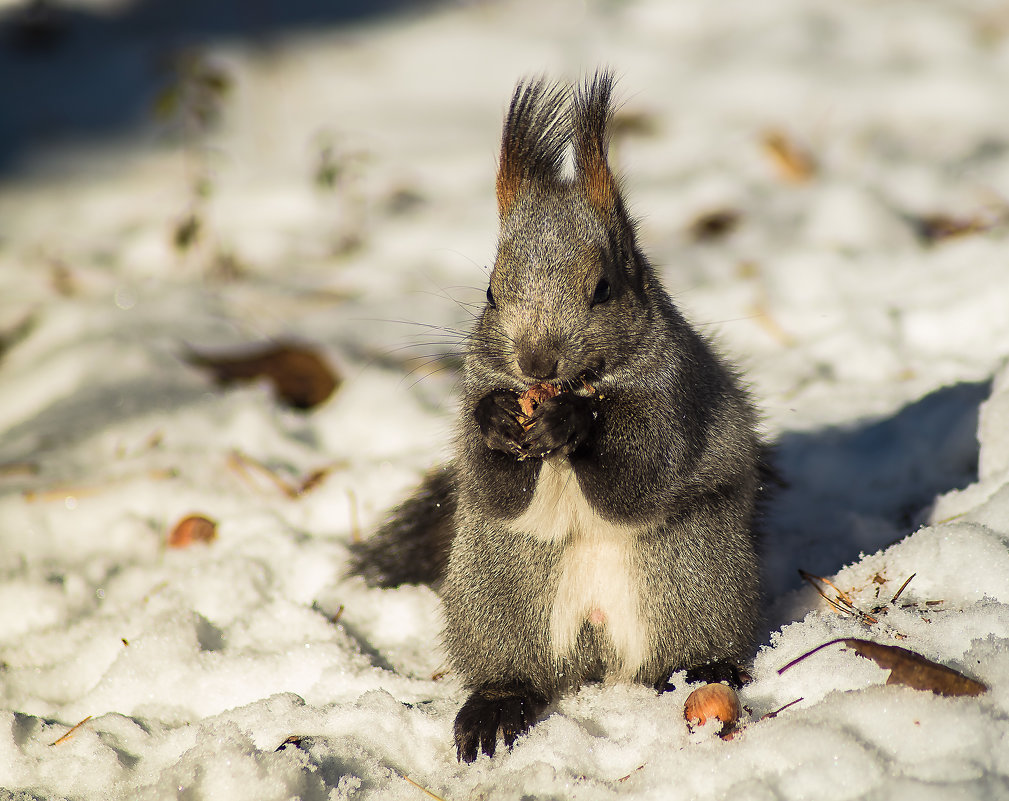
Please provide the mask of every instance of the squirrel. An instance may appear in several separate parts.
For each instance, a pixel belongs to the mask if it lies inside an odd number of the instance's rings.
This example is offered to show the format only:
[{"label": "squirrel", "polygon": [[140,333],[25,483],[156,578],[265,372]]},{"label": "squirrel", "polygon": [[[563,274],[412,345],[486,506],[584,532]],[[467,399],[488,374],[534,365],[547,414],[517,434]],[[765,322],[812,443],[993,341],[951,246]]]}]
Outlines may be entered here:
[{"label": "squirrel", "polygon": [[[496,183],[500,236],[484,305],[466,342],[461,408],[452,460],[431,472],[372,538],[354,546],[351,571],[375,587],[427,582],[440,593],[444,614],[443,641],[452,666],[470,693],[454,721],[455,746],[461,762],[494,755],[499,736],[509,748],[561,694],[593,680],[640,682],[664,691],[672,672],[687,669],[687,680],[741,680],[740,665],[752,655],[761,607],[760,569],[755,521],[762,476],[762,451],[755,410],[736,373],[682,317],[638,246],[636,228],[607,159],[614,76],[602,70],[574,89],[539,78],[518,82],[505,118]],[[573,176],[562,169],[569,150],[573,155]],[[534,409],[528,409],[531,393],[541,397]]]}]

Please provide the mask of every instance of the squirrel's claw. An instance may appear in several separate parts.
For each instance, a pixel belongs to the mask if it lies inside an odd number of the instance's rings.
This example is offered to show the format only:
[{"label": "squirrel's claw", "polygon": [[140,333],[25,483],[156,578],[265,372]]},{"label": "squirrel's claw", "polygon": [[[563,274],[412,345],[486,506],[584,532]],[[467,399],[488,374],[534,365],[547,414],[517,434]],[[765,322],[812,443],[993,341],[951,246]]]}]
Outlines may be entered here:
[{"label": "squirrel's claw", "polygon": [[[690,684],[699,683],[705,684],[716,683],[724,683],[737,690],[751,681],[752,677],[746,668],[733,659],[723,659],[700,664],[686,669],[685,674],[686,683]],[[657,692],[662,693],[676,690],[678,686],[671,681],[671,675],[678,668],[671,668],[662,673],[662,678],[654,684]]]},{"label": "squirrel's claw", "polygon": [[522,450],[526,455],[540,458],[550,455],[567,455],[588,439],[597,416],[593,399],[580,396],[570,393],[564,393],[541,403],[533,413],[532,422],[525,434]]},{"label": "squirrel's claw", "polygon": [[481,751],[490,757],[494,756],[499,730],[506,746],[510,748],[519,736],[527,731],[534,723],[546,704],[546,700],[533,691],[521,688],[509,689],[485,688],[472,693],[457,715],[454,728],[457,756],[460,761],[469,763],[474,762]]},{"label": "squirrel's claw", "polygon": [[508,390],[495,390],[482,398],[477,404],[473,413],[487,448],[510,454],[520,460],[528,458],[543,458],[549,455],[565,455],[573,451],[588,438],[597,416],[595,399],[566,392],[545,400],[538,404],[530,417],[522,413],[516,394]]},{"label": "squirrel's claw", "polygon": [[521,413],[516,394],[508,390],[495,390],[482,398],[477,404],[474,410],[474,417],[480,429],[484,441],[489,448],[520,457],[525,455],[522,445],[525,437],[525,430],[519,420]]}]

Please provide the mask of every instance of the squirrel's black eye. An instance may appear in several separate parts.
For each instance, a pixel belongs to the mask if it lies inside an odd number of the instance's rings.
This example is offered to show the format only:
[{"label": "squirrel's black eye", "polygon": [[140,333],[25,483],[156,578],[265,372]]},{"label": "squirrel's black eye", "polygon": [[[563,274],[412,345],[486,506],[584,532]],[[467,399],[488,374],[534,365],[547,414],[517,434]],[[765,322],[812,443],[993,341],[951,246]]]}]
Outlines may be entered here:
[{"label": "squirrel's black eye", "polygon": [[489,285],[486,292],[486,297],[488,305],[492,308],[496,308],[496,301]]},{"label": "squirrel's black eye", "polygon": [[604,278],[599,280],[594,291],[591,304],[592,306],[606,302],[610,297],[610,286],[608,281]]}]

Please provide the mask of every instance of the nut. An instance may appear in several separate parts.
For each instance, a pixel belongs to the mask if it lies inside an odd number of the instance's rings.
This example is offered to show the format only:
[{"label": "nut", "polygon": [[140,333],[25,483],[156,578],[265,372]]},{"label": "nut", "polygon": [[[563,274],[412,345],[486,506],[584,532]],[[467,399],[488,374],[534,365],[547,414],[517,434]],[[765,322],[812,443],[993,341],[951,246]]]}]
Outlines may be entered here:
[{"label": "nut", "polygon": [[686,700],[684,707],[684,716],[688,723],[702,725],[710,718],[718,719],[723,724],[719,734],[723,739],[734,728],[741,714],[741,706],[735,690],[725,684],[713,683],[703,686],[693,691]]},{"label": "nut", "polygon": [[540,383],[530,387],[524,392],[519,395],[518,400],[522,415],[528,420],[531,418],[536,407],[541,403],[560,394],[560,390],[557,385],[548,383]]}]

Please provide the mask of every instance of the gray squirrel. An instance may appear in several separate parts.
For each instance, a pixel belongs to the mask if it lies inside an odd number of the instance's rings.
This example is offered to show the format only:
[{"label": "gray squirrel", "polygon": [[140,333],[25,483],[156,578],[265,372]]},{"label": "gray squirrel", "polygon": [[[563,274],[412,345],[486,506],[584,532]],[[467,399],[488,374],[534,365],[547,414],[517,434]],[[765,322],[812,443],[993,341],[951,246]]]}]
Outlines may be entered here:
[{"label": "gray squirrel", "polygon": [[[762,473],[755,412],[735,373],[677,311],[637,244],[635,228],[607,159],[613,77],[602,71],[575,89],[538,79],[517,84],[504,124],[496,188],[501,230],[485,304],[466,343],[461,409],[452,461],[428,474],[415,494],[398,508],[373,538],[355,546],[351,570],[376,587],[425,582],[437,588],[444,607],[444,643],[452,666],[470,693],[454,722],[458,759],[472,763],[481,751],[493,757],[499,733],[509,748],[561,694],[590,681],[631,681],[666,689],[671,672],[687,669],[687,680],[739,680],[739,665],[751,655],[760,614],[760,575],[755,518]],[[573,177],[563,175],[567,151],[573,152]]]}]

